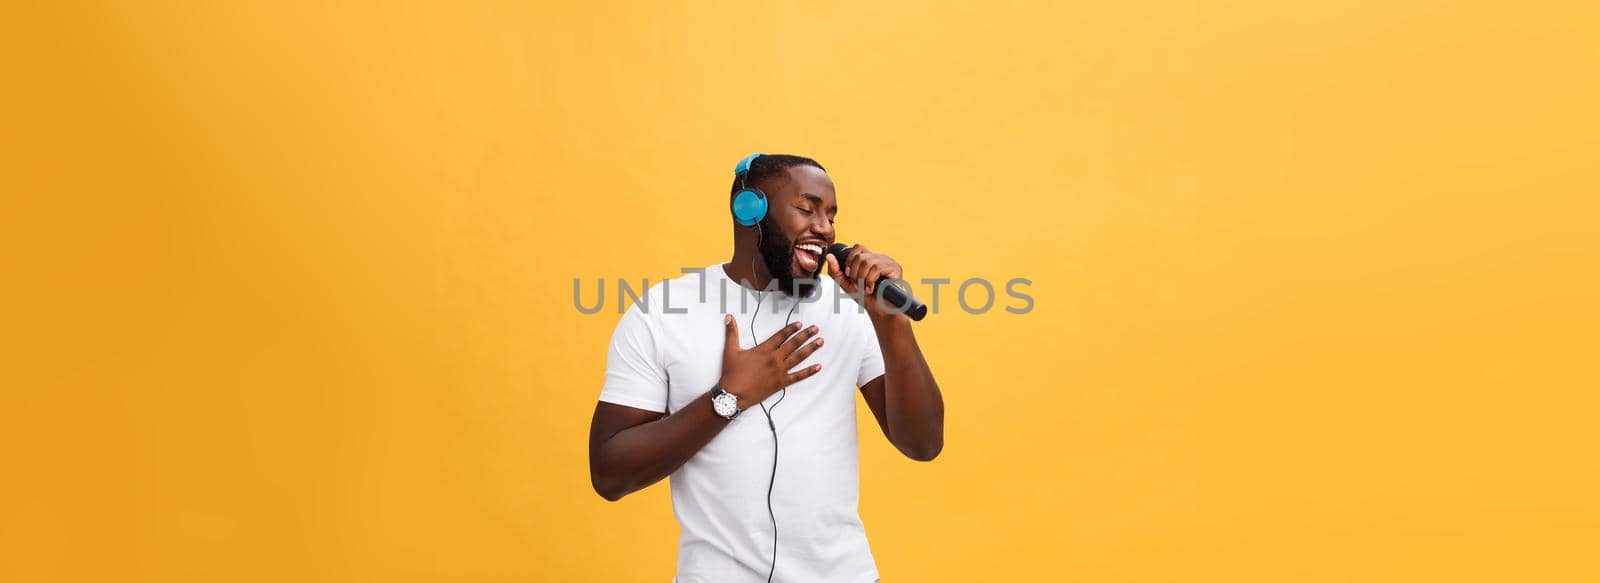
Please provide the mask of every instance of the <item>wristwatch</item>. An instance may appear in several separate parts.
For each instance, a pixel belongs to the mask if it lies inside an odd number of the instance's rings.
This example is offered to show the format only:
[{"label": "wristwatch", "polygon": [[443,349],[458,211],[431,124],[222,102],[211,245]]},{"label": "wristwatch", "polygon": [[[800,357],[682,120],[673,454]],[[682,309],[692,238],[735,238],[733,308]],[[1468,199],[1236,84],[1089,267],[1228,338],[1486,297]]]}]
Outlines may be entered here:
[{"label": "wristwatch", "polygon": [[715,413],[724,418],[731,420],[740,413],[737,400],[737,396],[726,391],[719,384],[714,386],[711,392],[711,400]]}]

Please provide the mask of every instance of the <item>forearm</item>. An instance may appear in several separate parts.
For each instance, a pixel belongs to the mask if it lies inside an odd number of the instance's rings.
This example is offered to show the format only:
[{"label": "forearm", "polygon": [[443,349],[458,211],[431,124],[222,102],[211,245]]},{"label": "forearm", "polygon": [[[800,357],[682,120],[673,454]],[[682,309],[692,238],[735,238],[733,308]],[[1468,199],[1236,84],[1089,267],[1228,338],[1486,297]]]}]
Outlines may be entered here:
[{"label": "forearm", "polygon": [[895,315],[873,316],[873,323],[885,363],[884,402],[887,435],[894,445],[909,457],[924,461],[933,459],[943,448],[944,407],[941,393],[914,336],[910,322],[906,317]]},{"label": "forearm", "polygon": [[596,491],[609,500],[615,501],[628,494],[653,484],[677,470],[727,426],[730,421],[716,414],[708,392],[672,414],[657,420],[624,429],[605,439],[591,453],[591,478]]}]

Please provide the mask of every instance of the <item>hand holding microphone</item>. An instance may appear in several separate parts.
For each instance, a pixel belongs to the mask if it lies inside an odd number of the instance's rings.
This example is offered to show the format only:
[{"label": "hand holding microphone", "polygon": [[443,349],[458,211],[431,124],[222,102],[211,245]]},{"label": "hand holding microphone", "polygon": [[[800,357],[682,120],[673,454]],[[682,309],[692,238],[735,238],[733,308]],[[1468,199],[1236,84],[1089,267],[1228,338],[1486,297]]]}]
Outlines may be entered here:
[{"label": "hand holding microphone", "polygon": [[[826,261],[830,274],[845,292],[863,297],[864,307],[875,317],[890,313],[902,313],[914,321],[919,321],[926,316],[927,306],[912,296],[910,289],[900,279],[903,275],[901,265],[886,255],[872,252],[863,245],[848,246],[836,243],[829,248]],[[874,295],[878,301],[865,298]]]}]

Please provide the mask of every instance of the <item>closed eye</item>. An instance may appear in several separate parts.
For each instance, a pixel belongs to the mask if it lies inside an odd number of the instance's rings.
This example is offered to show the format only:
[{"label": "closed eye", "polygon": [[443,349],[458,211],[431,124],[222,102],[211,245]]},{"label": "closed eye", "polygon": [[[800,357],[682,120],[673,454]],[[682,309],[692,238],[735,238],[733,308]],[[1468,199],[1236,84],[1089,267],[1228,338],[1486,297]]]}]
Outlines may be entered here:
[{"label": "closed eye", "polygon": [[[806,207],[796,206],[795,208],[801,212],[806,215],[811,215],[816,212]],[[828,222],[829,220],[830,225],[835,223],[836,221],[834,217],[829,217]]]}]

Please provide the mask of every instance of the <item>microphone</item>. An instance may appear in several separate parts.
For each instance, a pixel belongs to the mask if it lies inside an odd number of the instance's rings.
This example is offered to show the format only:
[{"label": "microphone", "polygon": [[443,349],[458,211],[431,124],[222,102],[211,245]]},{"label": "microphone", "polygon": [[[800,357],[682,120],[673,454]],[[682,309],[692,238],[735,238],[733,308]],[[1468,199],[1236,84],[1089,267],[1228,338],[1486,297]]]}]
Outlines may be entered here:
[{"label": "microphone", "polygon": [[[905,288],[903,282],[882,275],[876,283],[877,294],[898,312],[907,315],[912,321],[920,321],[927,315],[927,308],[925,304],[913,297],[909,289]],[[834,257],[842,269],[848,256],[854,247],[836,243],[828,249],[828,254]]]}]

